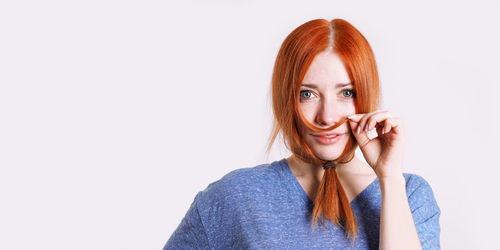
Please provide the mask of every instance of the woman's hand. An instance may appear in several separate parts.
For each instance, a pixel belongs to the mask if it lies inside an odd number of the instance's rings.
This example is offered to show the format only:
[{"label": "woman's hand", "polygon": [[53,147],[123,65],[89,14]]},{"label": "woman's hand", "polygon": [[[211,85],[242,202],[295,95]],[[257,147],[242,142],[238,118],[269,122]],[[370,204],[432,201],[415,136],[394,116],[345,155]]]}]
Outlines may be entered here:
[{"label": "woman's hand", "polygon": [[[352,115],[348,117],[350,127],[358,143],[366,161],[373,168],[379,179],[387,177],[402,176],[402,167],[404,148],[404,139],[402,123],[400,119],[392,116],[388,111],[383,110],[379,110],[369,113]],[[378,136],[370,140],[367,135],[367,131],[373,130],[371,129],[376,128]],[[357,132],[359,127],[359,133]]]}]

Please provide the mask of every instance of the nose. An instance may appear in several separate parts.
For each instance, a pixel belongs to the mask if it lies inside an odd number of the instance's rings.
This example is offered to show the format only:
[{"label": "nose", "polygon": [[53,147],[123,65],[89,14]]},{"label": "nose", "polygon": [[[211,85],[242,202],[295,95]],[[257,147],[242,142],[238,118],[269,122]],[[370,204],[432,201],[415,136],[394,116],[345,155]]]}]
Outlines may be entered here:
[{"label": "nose", "polygon": [[339,112],[339,108],[335,106],[334,100],[330,99],[323,99],[318,106],[318,110],[316,114],[315,121],[318,124],[322,126],[329,127],[333,125],[338,121],[340,120],[341,116],[338,112]]}]

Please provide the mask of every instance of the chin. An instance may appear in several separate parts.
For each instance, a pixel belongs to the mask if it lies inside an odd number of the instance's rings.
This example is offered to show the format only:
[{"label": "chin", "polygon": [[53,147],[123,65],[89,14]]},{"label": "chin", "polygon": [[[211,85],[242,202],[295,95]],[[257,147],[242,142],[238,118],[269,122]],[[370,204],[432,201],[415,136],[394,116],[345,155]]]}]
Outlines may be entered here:
[{"label": "chin", "polygon": [[340,156],[340,152],[333,151],[333,152],[326,150],[320,150],[318,151],[314,151],[319,158],[323,160],[335,160]]}]

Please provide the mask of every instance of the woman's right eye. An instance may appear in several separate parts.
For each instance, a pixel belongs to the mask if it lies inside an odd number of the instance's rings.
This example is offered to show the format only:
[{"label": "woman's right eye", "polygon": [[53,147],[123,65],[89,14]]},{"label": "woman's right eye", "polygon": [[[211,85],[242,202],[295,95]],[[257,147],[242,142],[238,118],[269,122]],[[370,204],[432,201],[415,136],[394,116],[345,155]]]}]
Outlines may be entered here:
[{"label": "woman's right eye", "polygon": [[312,92],[309,90],[301,90],[300,93],[300,98],[303,99],[310,99],[308,98],[312,97]]}]

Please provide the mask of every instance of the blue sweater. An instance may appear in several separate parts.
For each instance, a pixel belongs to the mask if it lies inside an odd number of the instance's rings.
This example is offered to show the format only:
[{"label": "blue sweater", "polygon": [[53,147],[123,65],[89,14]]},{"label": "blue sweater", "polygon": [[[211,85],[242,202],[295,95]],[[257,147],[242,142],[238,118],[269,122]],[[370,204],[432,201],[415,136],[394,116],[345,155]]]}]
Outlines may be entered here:
[{"label": "blue sweater", "polygon": [[[163,250],[170,249],[379,249],[379,227],[381,204],[381,193],[378,178],[352,200],[350,204],[355,215],[359,231],[353,246],[350,238],[346,238],[342,229],[325,219],[326,228],[321,225],[321,216],[315,231],[311,229],[311,217],[314,204],[309,198],[290,169],[285,158],[278,161],[253,167],[233,170],[198,193],[184,217],[165,245]],[[430,186],[426,180],[417,174],[404,173],[408,200],[420,241],[424,249],[440,249],[440,227],[439,223],[440,211]]]}]

